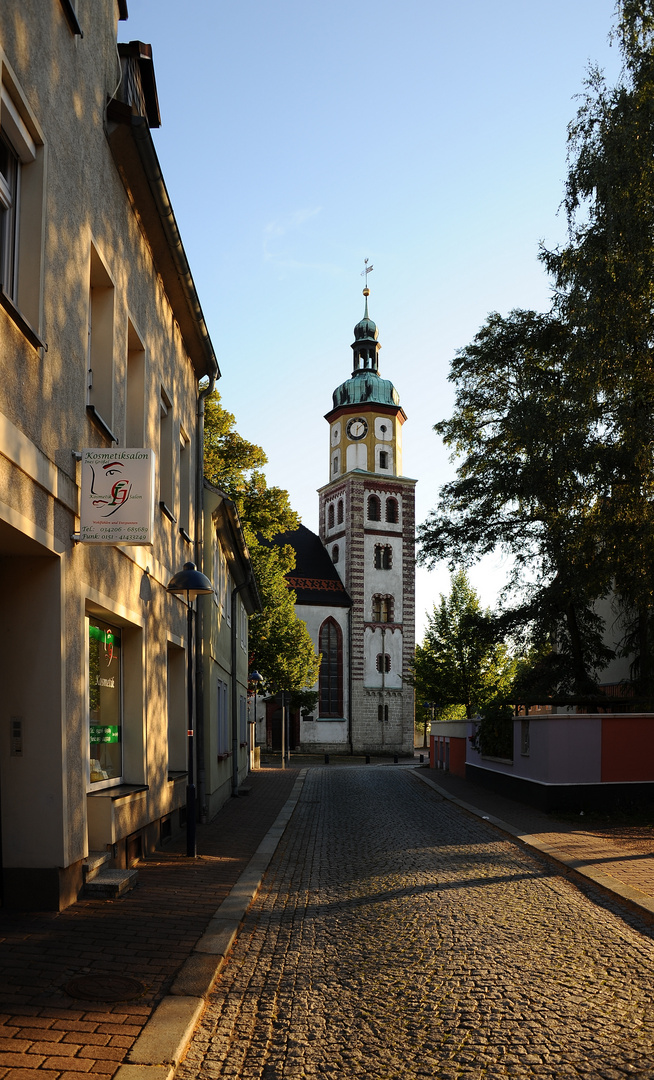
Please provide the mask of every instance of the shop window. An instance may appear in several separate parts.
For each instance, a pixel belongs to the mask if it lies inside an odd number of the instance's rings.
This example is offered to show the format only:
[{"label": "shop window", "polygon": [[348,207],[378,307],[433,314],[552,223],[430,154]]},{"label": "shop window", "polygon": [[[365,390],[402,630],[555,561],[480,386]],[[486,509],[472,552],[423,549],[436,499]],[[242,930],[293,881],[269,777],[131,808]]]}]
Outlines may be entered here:
[{"label": "shop window", "polygon": [[319,679],[319,717],[341,717],[343,713],[343,672],[342,649],[342,633],[340,628],[333,618],[328,618],[321,626],[319,636],[319,649],[321,656]]},{"label": "shop window", "polygon": [[88,676],[89,700],[90,784],[95,785],[101,784],[106,786],[112,782],[119,782],[122,777],[122,709],[121,648],[121,629],[94,617],[88,619]]},{"label": "shop window", "polygon": [[368,496],[367,507],[367,516],[370,521],[381,521],[381,502],[378,496],[373,494]]},{"label": "shop window", "polygon": [[330,503],[328,509],[328,529],[334,528],[335,520],[335,514],[334,507],[333,503]]},{"label": "shop window", "polygon": [[374,595],[372,602],[372,621],[378,623],[393,622],[393,596]]},{"label": "shop window", "polygon": [[399,511],[397,499],[391,497],[386,500],[386,521],[390,523],[398,523],[399,519]]},{"label": "shop window", "polygon": [[383,672],[388,673],[391,669],[391,658],[389,654],[385,653],[378,653],[376,659],[376,667],[378,672]]},{"label": "shop window", "polygon": [[43,250],[44,178],[44,149],[33,118],[29,116],[25,102],[6,69],[2,69],[2,83],[0,89],[0,303],[33,346],[38,349],[44,344],[38,334],[41,314],[41,286]]},{"label": "shop window", "polygon": [[335,565],[339,560],[339,545],[333,545],[332,550],[331,557],[332,555],[332,561]]},{"label": "shop window", "polygon": [[387,570],[392,568],[392,549],[390,545],[376,545],[375,548],[374,565],[376,569],[382,569]]},{"label": "shop window", "polygon": [[338,524],[342,524],[344,520],[344,504],[342,499],[339,499],[337,506],[337,520]]}]

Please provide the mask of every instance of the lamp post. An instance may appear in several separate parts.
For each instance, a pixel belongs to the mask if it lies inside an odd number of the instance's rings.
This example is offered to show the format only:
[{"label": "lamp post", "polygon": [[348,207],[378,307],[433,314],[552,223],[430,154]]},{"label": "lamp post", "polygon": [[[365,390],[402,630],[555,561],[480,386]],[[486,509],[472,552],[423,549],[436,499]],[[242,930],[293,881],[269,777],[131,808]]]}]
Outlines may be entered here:
[{"label": "lamp post", "polygon": [[187,745],[188,766],[186,796],[186,816],[187,856],[195,858],[197,854],[196,833],[196,794],[194,778],[194,724],[193,701],[193,603],[198,595],[209,594],[214,591],[210,580],[198,570],[193,562],[187,562],[181,571],[175,574],[167,586],[167,592],[186,596],[187,612],[187,695],[188,710]]}]

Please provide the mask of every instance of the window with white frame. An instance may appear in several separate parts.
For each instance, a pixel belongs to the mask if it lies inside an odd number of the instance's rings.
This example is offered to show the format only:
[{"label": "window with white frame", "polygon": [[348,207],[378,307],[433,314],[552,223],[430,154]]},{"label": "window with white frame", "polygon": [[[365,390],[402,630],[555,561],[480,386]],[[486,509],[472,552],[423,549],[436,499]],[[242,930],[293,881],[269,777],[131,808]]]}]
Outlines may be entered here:
[{"label": "window with white frame", "polygon": [[3,63],[0,55],[0,302],[34,347],[38,348],[44,345],[38,335],[41,317],[41,276],[43,256],[44,182],[44,148],[38,127],[9,69]]},{"label": "window with white frame", "polygon": [[219,757],[227,756],[230,751],[229,722],[228,695],[228,684],[219,679],[217,681],[217,696],[216,700],[217,716],[217,729],[216,733],[217,737],[217,753]]},{"label": "window with white frame", "polygon": [[241,695],[239,697],[239,720],[240,740],[241,746],[246,746],[248,741],[247,724],[247,700],[245,696]]}]

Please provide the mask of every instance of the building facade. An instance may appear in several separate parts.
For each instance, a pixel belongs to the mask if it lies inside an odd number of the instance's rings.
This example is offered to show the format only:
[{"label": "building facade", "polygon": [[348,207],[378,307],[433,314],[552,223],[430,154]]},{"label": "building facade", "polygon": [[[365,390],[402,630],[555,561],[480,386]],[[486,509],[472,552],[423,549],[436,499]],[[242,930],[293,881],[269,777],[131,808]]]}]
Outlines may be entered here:
[{"label": "building facade", "polygon": [[[79,8],[65,0],[6,0],[0,7],[0,540],[2,702],[0,706],[0,819],[3,904],[23,908],[60,910],[79,896],[88,851],[108,852],[114,868],[128,865],[182,827],[185,812],[186,652],[189,646],[185,602],[165,588],[186,561],[198,562],[202,379],[212,387],[219,371],[154,149],[151,131],[160,122],[150,47],[138,42],[117,45],[118,23],[127,18],[126,0],[96,0]],[[105,522],[126,504],[137,507],[126,448],[155,460],[149,540],[142,546],[107,539],[105,524],[93,542],[80,542],[84,501],[82,449],[98,454],[87,501]]]}]

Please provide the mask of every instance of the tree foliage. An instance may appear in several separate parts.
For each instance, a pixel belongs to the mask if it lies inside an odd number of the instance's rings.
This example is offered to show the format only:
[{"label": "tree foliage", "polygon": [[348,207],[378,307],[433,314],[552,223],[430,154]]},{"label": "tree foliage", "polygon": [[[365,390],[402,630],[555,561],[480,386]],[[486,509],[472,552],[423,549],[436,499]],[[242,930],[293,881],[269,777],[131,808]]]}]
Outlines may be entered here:
[{"label": "tree foliage", "polygon": [[450,377],[457,389],[454,415],[435,428],[461,460],[455,480],[443,488],[438,507],[420,530],[422,561],[474,559],[500,546],[513,557],[513,593],[521,597],[505,617],[536,628],[536,641],[557,643],[557,651],[548,650],[552,689],[588,691],[608,656],[594,604],[612,590],[620,600],[625,626],[623,649],[634,649],[640,690],[654,691],[654,258],[654,0],[622,0],[615,33],[624,65],[618,85],[610,88],[599,70],[590,69],[578,112],[568,130],[569,164],[564,200],[568,223],[568,243],[554,250],[541,249],[540,257],[553,282],[553,303],[550,312],[512,311],[506,318],[493,313],[474,339],[455,359]]},{"label": "tree foliage", "polygon": [[249,619],[249,640],[253,666],[261,673],[269,690],[302,691],[316,683],[319,661],[305,623],[294,615],[295,593],[287,587],[285,576],[295,566],[295,556],[291,545],[271,545],[264,543],[279,533],[296,529],[300,518],[291,508],[288,493],[283,489],[268,486],[262,469],[267,460],[262,448],[243,439],[235,429],[235,417],[222,407],[219,393],[215,390],[205,401],[204,437],[205,441],[204,466],[206,478],[230,497],[238,508],[263,608]]},{"label": "tree foliage", "polygon": [[497,641],[490,612],[482,610],[477,594],[468,581],[464,571],[460,570],[452,576],[449,597],[441,594],[439,603],[428,618],[428,625],[423,644],[416,647],[413,677],[418,701],[453,708],[451,716],[461,714],[470,717],[476,714],[484,703],[498,694],[509,692],[514,664],[505,645]]}]

